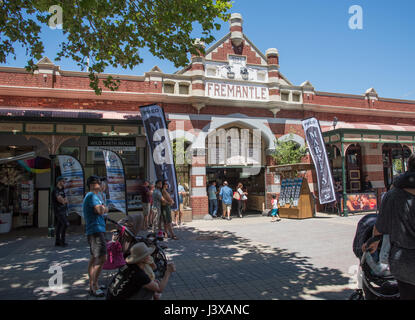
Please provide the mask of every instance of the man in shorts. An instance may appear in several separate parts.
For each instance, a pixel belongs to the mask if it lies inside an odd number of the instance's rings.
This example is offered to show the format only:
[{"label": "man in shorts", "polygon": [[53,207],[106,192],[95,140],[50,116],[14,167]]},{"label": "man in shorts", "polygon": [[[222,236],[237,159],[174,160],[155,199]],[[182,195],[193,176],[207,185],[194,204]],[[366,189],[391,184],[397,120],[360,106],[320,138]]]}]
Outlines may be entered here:
[{"label": "man in shorts", "polygon": [[88,267],[88,272],[90,284],[90,289],[89,291],[90,295],[97,297],[104,297],[105,293],[101,289],[98,284],[98,279],[107,258],[107,254],[105,234],[106,230],[106,223],[104,217],[108,210],[104,203],[104,199],[100,199],[101,187],[101,181],[99,177],[95,176],[92,176],[87,179],[87,184],[90,191],[85,197],[83,203],[83,212],[85,223],[86,233],[90,247],[91,256]]},{"label": "man in shorts", "polygon": [[222,219],[226,219],[226,212],[227,214],[227,220],[231,220],[230,216],[232,205],[233,196],[233,192],[231,188],[228,186],[228,182],[224,180],[223,186],[220,191],[219,196],[222,201],[223,208],[223,212]]}]

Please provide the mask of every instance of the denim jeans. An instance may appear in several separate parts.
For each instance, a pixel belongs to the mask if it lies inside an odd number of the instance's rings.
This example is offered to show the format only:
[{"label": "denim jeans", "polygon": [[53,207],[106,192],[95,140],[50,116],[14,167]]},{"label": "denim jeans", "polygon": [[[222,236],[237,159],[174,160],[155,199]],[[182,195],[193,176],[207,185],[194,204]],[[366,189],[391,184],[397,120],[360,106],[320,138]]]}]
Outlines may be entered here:
[{"label": "denim jeans", "polygon": [[209,199],[209,214],[213,216],[216,216],[217,214],[218,207],[218,203],[217,199]]}]

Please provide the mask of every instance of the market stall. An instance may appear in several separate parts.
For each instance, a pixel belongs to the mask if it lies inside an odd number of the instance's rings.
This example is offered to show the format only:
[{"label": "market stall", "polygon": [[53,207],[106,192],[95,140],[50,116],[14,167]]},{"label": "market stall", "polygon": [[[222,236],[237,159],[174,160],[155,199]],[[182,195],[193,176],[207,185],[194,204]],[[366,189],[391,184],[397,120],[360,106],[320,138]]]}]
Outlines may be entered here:
[{"label": "market stall", "polygon": [[312,169],[312,165],[307,163],[301,163],[297,164],[274,166],[270,167],[270,172],[278,173],[281,177],[281,189],[278,204],[280,217],[284,218],[301,219],[312,218],[314,213],[314,201],[308,185],[308,182],[305,176],[306,171]]}]

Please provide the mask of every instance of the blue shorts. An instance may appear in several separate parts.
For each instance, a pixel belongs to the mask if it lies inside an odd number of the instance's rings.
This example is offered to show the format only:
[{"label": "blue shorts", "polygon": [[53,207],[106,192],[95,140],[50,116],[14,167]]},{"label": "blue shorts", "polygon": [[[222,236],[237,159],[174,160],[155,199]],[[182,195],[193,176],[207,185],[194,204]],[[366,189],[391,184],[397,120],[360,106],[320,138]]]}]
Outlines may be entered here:
[{"label": "blue shorts", "polygon": [[277,215],[278,215],[278,209],[272,209],[271,213],[271,217],[272,215],[273,217]]}]

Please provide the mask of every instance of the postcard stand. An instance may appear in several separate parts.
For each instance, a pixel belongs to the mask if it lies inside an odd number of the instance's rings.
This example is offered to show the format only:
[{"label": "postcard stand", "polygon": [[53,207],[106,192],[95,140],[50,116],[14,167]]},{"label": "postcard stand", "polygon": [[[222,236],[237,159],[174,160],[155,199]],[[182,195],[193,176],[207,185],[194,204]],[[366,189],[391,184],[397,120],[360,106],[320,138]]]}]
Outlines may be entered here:
[{"label": "postcard stand", "polygon": [[291,197],[292,201],[287,201],[284,205],[279,207],[279,214],[281,218],[303,219],[312,218],[313,216],[313,201],[311,193],[309,187],[308,182],[306,178],[302,178],[302,182],[300,191],[298,199],[295,199],[295,197]]}]

